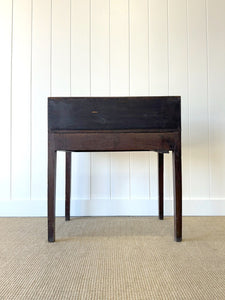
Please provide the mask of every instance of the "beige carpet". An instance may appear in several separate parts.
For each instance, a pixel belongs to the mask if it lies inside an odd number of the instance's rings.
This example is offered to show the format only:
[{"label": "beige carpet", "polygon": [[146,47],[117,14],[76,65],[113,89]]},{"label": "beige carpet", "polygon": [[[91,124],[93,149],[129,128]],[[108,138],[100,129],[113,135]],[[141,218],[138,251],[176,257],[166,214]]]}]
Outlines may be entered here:
[{"label": "beige carpet", "polygon": [[57,218],[56,243],[47,243],[47,218],[0,218],[0,299],[89,299],[138,299],[225,299],[225,217],[183,217],[183,231],[184,241],[180,243],[173,242],[173,218],[167,218],[163,221],[159,221],[156,217],[92,217],[90,218],[74,218],[69,222],[65,222],[63,218]]}]

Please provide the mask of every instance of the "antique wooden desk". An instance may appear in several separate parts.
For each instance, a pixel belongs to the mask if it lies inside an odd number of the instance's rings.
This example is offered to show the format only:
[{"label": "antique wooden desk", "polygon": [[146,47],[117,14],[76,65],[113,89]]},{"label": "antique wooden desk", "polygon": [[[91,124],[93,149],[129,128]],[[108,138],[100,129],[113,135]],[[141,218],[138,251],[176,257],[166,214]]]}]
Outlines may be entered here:
[{"label": "antique wooden desk", "polygon": [[70,220],[70,197],[71,175],[71,151],[81,152],[85,151],[89,152],[96,151],[158,151],[158,159],[159,218],[163,220],[163,154],[172,151],[173,155],[174,208],[174,236],[176,241],[182,241],[182,182],[181,159],[181,108],[180,97],[176,96],[166,97],[68,97],[48,98],[48,242],[55,242],[55,202],[56,180],[56,151],[66,151],[66,193],[65,214],[66,220]]}]

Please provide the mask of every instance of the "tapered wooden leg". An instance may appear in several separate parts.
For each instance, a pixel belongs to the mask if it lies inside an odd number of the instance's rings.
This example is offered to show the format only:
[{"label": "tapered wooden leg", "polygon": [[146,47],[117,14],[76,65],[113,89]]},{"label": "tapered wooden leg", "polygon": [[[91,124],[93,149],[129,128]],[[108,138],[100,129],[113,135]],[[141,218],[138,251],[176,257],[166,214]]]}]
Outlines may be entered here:
[{"label": "tapered wooden leg", "polygon": [[164,154],[162,153],[158,153],[158,186],[159,204],[158,206],[159,210],[159,219],[162,220],[163,220],[164,216],[163,209],[163,197],[164,191],[163,193],[163,188],[164,182],[163,184],[163,179],[164,159]]},{"label": "tapered wooden leg", "polygon": [[71,152],[66,152],[66,171],[65,169],[66,177],[66,182],[65,197],[66,201],[65,202],[65,219],[66,221],[70,220],[70,207],[71,189]]},{"label": "tapered wooden leg", "polygon": [[173,153],[173,174],[174,194],[174,237],[177,242],[183,241],[182,240],[182,173],[181,152],[181,147],[179,146],[177,147],[176,147]]},{"label": "tapered wooden leg", "polygon": [[56,151],[52,150],[49,146],[48,155],[48,241],[50,242],[54,242],[55,240],[55,204],[56,184]]}]

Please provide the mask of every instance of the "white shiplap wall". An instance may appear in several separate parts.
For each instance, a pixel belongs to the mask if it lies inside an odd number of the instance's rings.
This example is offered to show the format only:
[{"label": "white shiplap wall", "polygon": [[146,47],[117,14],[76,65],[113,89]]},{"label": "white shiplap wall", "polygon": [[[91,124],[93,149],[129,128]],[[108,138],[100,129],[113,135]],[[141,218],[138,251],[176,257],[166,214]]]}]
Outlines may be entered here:
[{"label": "white shiplap wall", "polygon": [[[0,216],[46,215],[47,181],[47,96],[57,96],[182,95],[183,192],[184,215],[212,215],[225,214],[225,36],[225,0],[44,0],[0,0],[0,73],[1,95],[0,125],[1,131],[0,164]],[[139,152],[119,153],[81,153],[73,154],[72,193],[72,215],[155,215],[157,211],[157,157],[155,153]],[[62,215],[64,211],[64,154],[59,152],[57,171],[57,214]],[[166,214],[172,214],[172,178],[171,155],[166,155],[165,160],[165,202]]]}]

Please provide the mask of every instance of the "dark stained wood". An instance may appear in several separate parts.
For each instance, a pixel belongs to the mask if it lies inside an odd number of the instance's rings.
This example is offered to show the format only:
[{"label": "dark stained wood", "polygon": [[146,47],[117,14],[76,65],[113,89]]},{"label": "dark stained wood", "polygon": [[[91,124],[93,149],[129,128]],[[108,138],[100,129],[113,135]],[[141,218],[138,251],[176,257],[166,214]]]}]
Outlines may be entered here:
[{"label": "dark stained wood", "polygon": [[65,180],[65,200],[66,198],[65,207],[65,220],[68,221],[70,220],[70,207],[71,189],[71,152],[66,152],[66,166],[65,173],[66,177]]},{"label": "dark stained wood", "polygon": [[66,188],[65,215],[66,221],[70,219],[71,164],[71,151],[157,151],[159,168],[158,172],[159,184],[159,218],[163,220],[163,153],[173,151],[174,195],[174,233],[176,241],[182,241],[182,197],[181,162],[181,117],[180,96],[173,97],[93,97],[49,98],[48,101],[48,238],[49,242],[55,242],[55,196],[56,174],[56,151],[66,151]]},{"label": "dark stained wood", "polygon": [[181,152],[181,142],[177,143],[175,148],[173,152],[173,172],[174,180],[173,178],[174,190],[174,237],[177,242],[183,241],[182,240],[182,173]]},{"label": "dark stained wood", "polygon": [[177,132],[166,132],[162,133],[152,132],[144,132],[146,133],[138,132],[126,132],[126,133],[114,131],[108,132],[104,131],[104,132],[99,131],[79,132],[73,131],[75,132],[67,132],[63,133],[59,132],[50,133],[54,136],[56,150],[73,151],[80,151],[78,152],[86,151],[88,152],[93,151],[146,151],[150,150],[154,151],[173,150],[176,141],[179,135]]},{"label": "dark stained wood", "polygon": [[164,189],[163,190],[164,184],[163,176],[164,164],[164,154],[162,153],[158,153],[158,185],[159,207],[159,219],[162,220],[163,220],[164,216],[164,209],[163,205],[164,203],[163,199]]},{"label": "dark stained wood", "polygon": [[167,129],[165,130],[173,129],[177,130],[180,129],[180,97],[115,97],[99,98],[101,97],[84,98],[78,97],[74,98],[68,97],[70,98],[49,98],[48,102],[49,130],[104,130],[133,129]]},{"label": "dark stained wood", "polygon": [[54,149],[54,142],[53,137],[54,136],[50,135],[48,141],[48,241],[50,242],[54,242],[55,240],[55,204],[56,184],[56,152]]}]

